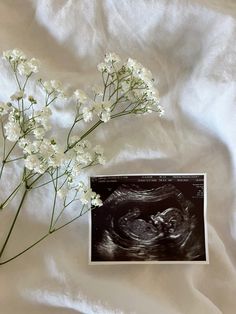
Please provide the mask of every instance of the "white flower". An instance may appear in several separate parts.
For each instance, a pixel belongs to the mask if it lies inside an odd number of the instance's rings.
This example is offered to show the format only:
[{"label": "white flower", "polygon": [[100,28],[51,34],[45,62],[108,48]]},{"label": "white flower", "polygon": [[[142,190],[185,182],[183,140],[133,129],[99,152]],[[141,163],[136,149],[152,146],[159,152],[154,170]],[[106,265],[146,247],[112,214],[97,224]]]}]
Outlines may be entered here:
[{"label": "white flower", "polygon": [[91,163],[93,159],[92,158],[91,154],[88,152],[84,152],[86,153],[78,154],[76,157],[77,162],[79,162],[81,164],[86,166],[87,165]]},{"label": "white flower", "polygon": [[99,155],[97,158],[99,164],[104,165],[106,164],[106,160],[103,155]]},{"label": "white flower", "polygon": [[80,146],[86,149],[90,149],[91,148],[91,144],[88,140],[84,140],[78,144],[80,145]]},{"label": "white flower", "polygon": [[3,59],[16,62],[20,62],[24,61],[23,62],[27,59],[24,53],[21,51],[17,49],[12,49],[14,50],[10,50],[3,52]]},{"label": "white flower", "polygon": [[126,64],[125,63],[126,68],[130,70],[135,78],[141,79],[147,86],[152,86],[153,78],[152,73],[144,67],[143,66],[142,64],[131,58],[129,58]]},{"label": "white flower", "polygon": [[26,95],[25,95],[23,90],[21,90],[16,92],[10,97],[12,101],[18,100],[17,101],[23,98],[25,98]]},{"label": "white flower", "polygon": [[118,55],[114,53],[107,53],[106,52],[104,61],[107,63],[117,63],[121,61],[120,57]]},{"label": "white flower", "polygon": [[48,94],[54,94],[54,96],[63,96],[64,98],[65,94],[65,93],[62,87],[62,83],[60,81],[56,80],[50,80],[52,81],[48,81],[42,82],[42,86],[43,85],[45,89]]},{"label": "white flower", "polygon": [[159,103],[160,99],[158,90],[152,86],[153,87],[149,87],[146,91],[147,99],[153,101],[157,103]]},{"label": "white flower", "polygon": [[44,159],[47,159],[54,154],[55,150],[55,147],[54,146],[49,139],[44,138],[41,143],[40,146],[40,153]]},{"label": "white flower", "polygon": [[109,111],[103,111],[101,114],[101,118],[100,116],[101,122],[102,120],[105,124],[106,123],[111,119],[111,115]]},{"label": "white flower", "polygon": [[98,71],[103,73],[104,72],[111,73],[115,71],[115,65],[119,63],[120,62],[120,58],[117,54],[113,53],[106,53],[105,55],[104,62],[99,63],[97,66]]},{"label": "white flower", "polygon": [[10,121],[4,126],[5,130],[5,134],[7,138],[9,141],[13,141],[13,142],[18,140],[21,134],[21,130],[19,124],[15,122]]},{"label": "white flower", "polygon": [[45,129],[41,127],[38,128],[37,127],[34,131],[33,129],[33,134],[35,135],[36,139],[42,139],[44,137],[45,133]]},{"label": "white flower", "polygon": [[74,91],[74,93],[75,99],[79,101],[80,103],[84,103],[88,98],[84,91],[78,89]]},{"label": "white flower", "polygon": [[91,190],[93,189],[89,188],[83,192],[80,197],[80,202],[81,200],[82,204],[88,204],[91,200],[91,199],[96,197],[96,193]]},{"label": "white flower", "polygon": [[39,70],[39,60],[33,58],[28,61],[24,62],[20,64],[19,65],[17,69],[20,75],[23,75],[28,76],[32,73],[37,73]]},{"label": "white flower", "polygon": [[59,151],[54,153],[53,155],[49,157],[48,164],[50,166],[54,167],[54,168],[62,166],[66,159],[65,154],[64,155],[63,151],[59,150]]},{"label": "white flower", "polygon": [[87,107],[84,107],[82,110],[83,118],[85,122],[89,122],[92,121],[93,117],[93,114],[91,109]]},{"label": "white flower", "polygon": [[93,150],[94,150],[95,155],[95,159],[99,164],[104,165],[106,163],[106,159],[104,157],[104,150],[100,145],[96,145]]},{"label": "white flower", "polygon": [[10,108],[6,103],[0,103],[0,116],[2,116],[8,113]]},{"label": "white flower", "polygon": [[76,177],[80,175],[82,169],[82,165],[81,164],[77,162],[77,163],[74,164],[71,170],[71,175],[74,177]]},{"label": "white flower", "polygon": [[25,161],[26,167],[31,170],[33,170],[38,173],[43,173],[50,167],[56,168],[62,166],[66,158],[62,148],[57,145],[53,139],[51,140],[46,138],[38,140],[31,143],[22,141],[21,145],[23,148],[24,153],[28,155]]},{"label": "white flower", "polygon": [[102,200],[100,199],[100,195],[98,194],[91,200],[91,204],[94,206],[101,207],[103,204]]},{"label": "white flower", "polygon": [[97,66],[97,68],[99,72],[103,72],[107,71],[108,66],[107,65],[106,63],[102,62],[103,63],[99,63]]},{"label": "white flower", "polygon": [[35,114],[35,121],[43,126],[45,130],[49,130],[51,126],[50,127],[49,120],[49,119],[52,114],[52,112],[50,108],[49,107],[45,107],[40,111],[36,111]]},{"label": "white flower", "polygon": [[161,117],[163,116],[165,112],[163,107],[159,105],[157,108],[160,118]]},{"label": "white flower", "polygon": [[93,108],[92,110],[98,115],[103,122],[108,122],[110,120],[111,116],[110,111],[111,113],[111,109],[112,103],[108,101],[103,101],[99,103],[94,103]]},{"label": "white flower", "polygon": [[84,192],[86,189],[85,183],[83,181],[79,181],[77,186],[77,190],[80,192],[84,193]]},{"label": "white flower", "polygon": [[41,162],[37,155],[29,155],[25,160],[25,164],[26,168],[28,168],[30,170],[35,170],[35,171],[40,173],[42,172],[41,167],[42,169],[41,164]]},{"label": "white flower", "polygon": [[40,143],[39,141],[29,142],[29,140],[21,139],[20,138],[19,145],[23,150],[24,153],[28,154],[37,153],[39,150]]},{"label": "white flower", "polygon": [[21,138],[20,140],[19,138],[18,145],[19,147],[23,149],[30,144],[29,140],[25,139],[26,138]]}]

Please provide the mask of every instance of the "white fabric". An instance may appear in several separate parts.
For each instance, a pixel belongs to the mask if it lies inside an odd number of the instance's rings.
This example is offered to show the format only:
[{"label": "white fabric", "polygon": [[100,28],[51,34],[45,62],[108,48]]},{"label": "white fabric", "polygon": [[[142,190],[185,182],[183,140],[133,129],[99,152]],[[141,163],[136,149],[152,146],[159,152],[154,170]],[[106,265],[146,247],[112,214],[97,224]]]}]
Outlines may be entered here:
[{"label": "white fabric", "polygon": [[[0,49],[4,50],[16,47],[41,60],[43,78],[59,79],[75,88],[84,88],[100,79],[95,67],[106,51],[113,51],[125,58],[129,56],[138,60],[151,70],[159,82],[159,89],[167,115],[160,121],[155,114],[143,117],[125,117],[102,126],[92,140],[105,146],[109,162],[105,167],[94,168],[92,174],[176,172],[206,172],[208,176],[208,201],[209,265],[144,265],[88,266],[88,216],[55,234],[21,257],[0,268],[0,312],[4,314],[48,313],[125,314],[131,313],[192,314],[233,314],[236,310],[236,252],[235,248],[236,234],[236,146],[235,142],[236,130],[235,82],[236,78],[236,5],[234,1],[212,0],[186,1],[103,0],[33,0],[29,1],[17,0],[8,1],[0,0]],[[44,190],[32,200],[28,200],[6,253],[9,256],[39,237],[49,218],[49,195]],[[69,125],[71,109],[58,104],[56,108],[57,115],[54,123],[61,135]],[[0,100],[4,100],[15,88],[8,75],[1,65],[0,82]],[[8,223],[13,213],[13,206],[1,214],[1,227]],[[8,173],[9,177],[0,193],[5,193],[17,168]]]}]

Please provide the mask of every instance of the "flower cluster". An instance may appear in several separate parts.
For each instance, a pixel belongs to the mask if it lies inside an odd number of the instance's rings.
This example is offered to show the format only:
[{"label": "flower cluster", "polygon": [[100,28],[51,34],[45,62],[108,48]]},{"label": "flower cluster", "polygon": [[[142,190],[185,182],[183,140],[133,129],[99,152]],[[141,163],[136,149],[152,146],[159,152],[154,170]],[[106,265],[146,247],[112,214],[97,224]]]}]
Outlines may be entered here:
[{"label": "flower cluster", "polygon": [[122,112],[127,113],[139,114],[155,112],[162,116],[164,112],[162,106],[159,104],[160,100],[158,91],[155,86],[155,81],[153,78],[152,73],[136,60],[129,58],[126,62],[122,63],[120,57],[113,53],[107,53],[105,57],[104,61],[98,65],[98,70],[102,73],[105,86],[103,93],[100,89],[95,92],[94,100],[90,99],[82,90],[79,94],[83,97],[78,97],[81,112],[83,118],[85,122],[91,122],[97,115],[102,122],[108,122],[121,108],[120,104],[123,103],[123,104],[127,103],[127,109]]},{"label": "flower cluster", "polygon": [[57,80],[44,81],[44,82],[40,79],[39,81],[42,85],[48,95],[54,97],[58,97],[58,96],[66,98],[66,94],[65,90],[64,90],[61,82]]},{"label": "flower cluster", "polygon": [[111,111],[112,103],[108,101],[103,101],[99,102],[94,102],[89,106],[85,106],[82,110],[82,112],[83,118],[85,122],[89,122],[93,120],[94,116],[100,117],[99,118],[100,120],[105,123],[109,121],[111,118]]},{"label": "flower cluster", "polygon": [[32,73],[38,73],[40,64],[39,60],[35,59],[36,58],[27,59],[26,55],[21,51],[16,49],[12,49],[14,50],[9,50],[3,53],[3,59],[8,60],[11,65],[15,71],[17,71],[20,75],[29,77]]},{"label": "flower cluster", "polygon": [[[97,165],[105,165],[104,149],[99,145],[93,145],[86,139],[100,124],[109,123],[116,118],[131,115],[138,115],[155,112],[160,116],[164,113],[160,104],[159,95],[151,72],[138,62],[130,58],[124,62],[114,53],[107,53],[102,63],[97,66],[98,70],[101,74],[101,86],[96,86],[90,91],[84,91],[77,88],[70,96],[60,81],[56,80],[49,80],[45,81],[40,78],[36,80],[37,87],[42,89],[44,97],[36,97],[27,92],[28,82],[32,80],[33,74],[39,72],[39,61],[34,58],[28,59],[22,51],[14,49],[3,52],[3,58],[10,66],[15,78],[17,89],[10,97],[9,102],[0,102],[0,120],[3,143],[2,156],[2,162],[0,166],[0,180],[7,164],[20,162],[23,166],[23,177],[19,185],[9,196],[6,200],[0,202],[0,209],[4,208],[18,192],[23,185],[26,190],[20,205],[22,206],[25,195],[34,189],[38,189],[49,184],[54,192],[54,199],[51,220],[48,234],[55,232],[57,223],[65,209],[75,201],[79,202],[82,208],[77,218],[83,214],[83,209],[91,206],[103,206],[99,195],[95,192],[81,180],[85,173],[85,169]],[[54,111],[53,104],[61,97],[65,98],[65,104],[68,99],[68,105],[73,105],[75,114],[64,143],[51,135],[51,117]],[[8,236],[2,251],[0,249],[0,259],[9,238]],[[62,207],[61,211],[54,209],[59,203]],[[76,219],[71,219],[66,225]]]},{"label": "flower cluster", "polygon": [[0,116],[4,116],[4,115],[8,114],[10,108],[9,104],[1,102],[0,105]]},{"label": "flower cluster", "polygon": [[[58,191],[58,196],[62,199],[63,199],[65,204],[66,204],[66,200],[71,199],[71,197],[73,201],[79,199],[83,205],[88,205],[90,202],[92,206],[98,206],[98,207],[102,206],[102,202],[100,198],[100,195],[96,193],[90,188],[82,181],[79,181],[77,185],[72,187],[72,184],[68,183],[67,185],[64,184]],[[73,192],[73,196],[71,196],[72,194]]]},{"label": "flower cluster", "polygon": [[60,167],[63,163],[64,159],[64,155],[63,151],[60,146],[56,144],[56,143],[53,139],[51,140],[45,138],[33,141],[33,142],[28,141],[23,138],[19,141],[19,145],[23,150],[25,158],[25,167],[30,170],[32,170],[37,173],[42,174],[46,172],[50,167],[55,168]]}]

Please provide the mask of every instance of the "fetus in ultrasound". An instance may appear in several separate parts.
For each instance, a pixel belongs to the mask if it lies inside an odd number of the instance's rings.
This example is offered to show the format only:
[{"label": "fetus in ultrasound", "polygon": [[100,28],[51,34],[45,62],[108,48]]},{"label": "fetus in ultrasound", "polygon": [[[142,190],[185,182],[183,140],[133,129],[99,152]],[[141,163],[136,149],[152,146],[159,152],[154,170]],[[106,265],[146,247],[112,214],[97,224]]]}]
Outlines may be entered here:
[{"label": "fetus in ultrasound", "polygon": [[[157,188],[145,188],[141,185],[137,184],[121,184],[105,201],[98,213],[94,212],[93,217],[94,221],[92,235],[94,238],[92,251],[92,255],[93,260],[102,261],[177,261],[205,260],[204,237],[198,227],[200,223],[196,214],[196,209],[193,203],[185,197],[183,193],[173,184],[165,184]],[[103,230],[98,232],[95,240],[95,238],[98,227],[96,221],[100,222],[99,218],[103,217]]]}]

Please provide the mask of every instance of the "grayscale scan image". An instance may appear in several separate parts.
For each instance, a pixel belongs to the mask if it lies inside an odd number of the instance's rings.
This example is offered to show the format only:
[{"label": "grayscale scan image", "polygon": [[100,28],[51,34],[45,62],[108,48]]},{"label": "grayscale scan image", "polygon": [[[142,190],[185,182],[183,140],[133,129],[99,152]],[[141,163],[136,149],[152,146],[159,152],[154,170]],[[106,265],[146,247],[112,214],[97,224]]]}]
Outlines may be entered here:
[{"label": "grayscale scan image", "polygon": [[207,262],[206,248],[205,211],[205,177],[202,173],[198,175],[143,175],[111,176],[91,177],[91,188],[100,195],[104,205],[91,210],[90,262],[196,262]]}]

